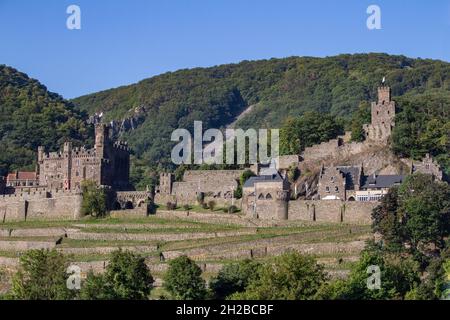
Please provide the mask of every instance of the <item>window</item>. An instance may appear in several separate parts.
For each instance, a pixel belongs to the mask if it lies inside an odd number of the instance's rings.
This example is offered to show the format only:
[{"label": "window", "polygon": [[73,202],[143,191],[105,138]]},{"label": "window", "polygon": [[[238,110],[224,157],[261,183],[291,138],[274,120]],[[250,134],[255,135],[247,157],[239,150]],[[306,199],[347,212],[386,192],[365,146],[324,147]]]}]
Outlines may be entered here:
[{"label": "window", "polygon": [[335,186],[335,192],[339,192],[339,187],[337,186]]},{"label": "window", "polygon": [[327,186],[326,188],[326,192],[330,192],[330,188]]},{"label": "window", "polygon": [[272,200],[272,197],[270,193],[269,192],[266,196],[266,200]]}]

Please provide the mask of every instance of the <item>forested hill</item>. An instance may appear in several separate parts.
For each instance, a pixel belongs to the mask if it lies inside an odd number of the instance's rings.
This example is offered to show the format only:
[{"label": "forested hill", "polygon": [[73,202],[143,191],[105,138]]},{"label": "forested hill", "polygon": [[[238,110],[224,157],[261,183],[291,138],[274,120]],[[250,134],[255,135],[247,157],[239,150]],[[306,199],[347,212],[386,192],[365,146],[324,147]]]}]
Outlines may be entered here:
[{"label": "forested hill", "polygon": [[[173,129],[180,127],[191,129],[194,120],[202,120],[205,127],[222,127],[228,124],[248,106],[253,105],[251,112],[246,113],[236,124],[240,127],[257,127],[261,126],[278,127],[290,116],[297,116],[311,110],[328,113],[338,119],[342,118],[345,125],[350,128],[350,119],[362,101],[376,100],[376,89],[384,76],[391,87],[394,98],[408,107],[408,114],[404,114],[404,123],[400,122],[402,132],[407,134],[399,151],[408,153],[421,142],[417,134],[426,132],[429,123],[432,119],[448,120],[450,104],[450,64],[442,61],[417,59],[383,54],[354,54],[323,58],[301,57],[255,61],[244,61],[240,63],[172,72],[153,77],[135,84],[88,95],[72,100],[77,107],[90,113],[103,111],[107,120],[122,119],[131,115],[135,107],[142,107],[144,118],[142,125],[137,129],[128,133],[127,137],[137,156],[148,164],[160,162],[170,154],[170,135]],[[433,139],[425,139],[418,153],[422,153],[428,148],[432,148]],[[413,122],[408,128],[408,121]]]},{"label": "forested hill", "polygon": [[[204,129],[212,127],[224,127],[230,124],[251,105],[251,111],[238,118],[236,127],[283,127],[287,118],[300,116],[309,110],[329,115],[325,122],[330,126],[323,126],[321,121],[307,121],[316,117],[310,113],[298,122],[303,127],[292,134],[301,133],[304,146],[330,138],[330,128],[334,128],[332,134],[341,130],[339,126],[356,129],[367,119],[367,102],[376,100],[376,88],[385,76],[399,108],[393,138],[393,149],[398,155],[418,157],[429,151],[450,171],[450,64],[442,61],[417,59],[383,54],[356,54],[323,58],[301,57],[255,61],[244,61],[240,63],[172,72],[144,80],[136,84],[87,95],[69,102],[50,92],[39,82],[10,67],[0,66],[0,175],[17,168],[32,168],[37,146],[41,144],[55,151],[65,139],[70,139],[77,144],[89,143],[92,136],[92,128],[85,125],[87,113],[92,114],[97,111],[103,111],[107,120],[119,120],[135,116],[139,109],[139,126],[134,130],[128,131],[123,138],[128,140],[134,152],[132,172],[134,182],[143,184],[142,177],[147,177],[155,166],[170,167],[171,133],[176,128],[192,128],[194,120],[203,120]],[[329,123],[334,119],[339,125]]]},{"label": "forested hill", "polygon": [[46,88],[36,80],[30,79],[27,75],[7,66],[0,65],[0,175],[4,175],[9,171],[21,168],[34,169],[38,145],[43,145],[50,150],[56,150],[64,140],[73,140],[77,145],[88,141],[90,135],[85,124],[86,115],[73,108],[72,104],[56,94],[48,92]]}]

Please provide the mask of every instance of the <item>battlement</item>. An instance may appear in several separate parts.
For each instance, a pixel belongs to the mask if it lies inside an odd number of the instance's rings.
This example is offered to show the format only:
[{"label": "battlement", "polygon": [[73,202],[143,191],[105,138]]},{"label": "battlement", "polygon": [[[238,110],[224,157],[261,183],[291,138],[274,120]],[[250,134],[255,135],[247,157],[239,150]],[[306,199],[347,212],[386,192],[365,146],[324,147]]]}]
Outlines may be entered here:
[{"label": "battlement", "polygon": [[391,100],[391,90],[389,86],[383,85],[379,87],[378,88],[378,104],[382,104],[389,103]]}]

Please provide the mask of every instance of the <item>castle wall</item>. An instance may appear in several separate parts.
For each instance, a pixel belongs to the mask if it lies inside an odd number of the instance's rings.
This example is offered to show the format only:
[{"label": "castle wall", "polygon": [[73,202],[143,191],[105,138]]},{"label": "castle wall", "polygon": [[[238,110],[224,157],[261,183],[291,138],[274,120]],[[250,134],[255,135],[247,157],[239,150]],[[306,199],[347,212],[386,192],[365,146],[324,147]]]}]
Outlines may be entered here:
[{"label": "castle wall", "polygon": [[[230,204],[233,197],[233,192],[238,188],[238,180],[243,171],[241,170],[193,170],[191,171],[186,171],[182,182],[174,182],[172,186],[172,191],[171,195],[175,197],[178,203],[191,204],[195,204],[197,201],[197,195],[199,191],[205,194],[205,202],[209,199],[216,201],[219,204]],[[162,195],[155,201],[160,201]],[[162,188],[167,191],[167,186]]]},{"label": "castle wall", "polygon": [[313,221],[333,223],[340,223],[340,222],[356,224],[371,224],[371,215],[372,211],[378,204],[378,202],[345,202],[338,200],[323,200],[319,201],[307,200],[297,200],[293,201],[290,201],[288,205],[289,214],[288,219],[291,220],[298,220]]},{"label": "castle wall", "polygon": [[15,221],[36,220],[77,219],[81,218],[81,212],[82,196],[80,193],[66,192],[61,191],[56,193],[55,190],[51,198],[47,192],[37,192],[33,194],[27,194],[19,195],[15,194],[11,195],[7,195],[0,197],[0,222],[6,222]]},{"label": "castle wall", "polygon": [[[154,200],[155,204],[165,205],[169,202],[174,203],[176,202],[178,206],[182,206],[186,204],[189,205],[198,205],[197,196],[194,194],[189,197],[181,197],[172,195],[156,194]],[[204,196],[204,201],[206,204],[210,201],[215,201],[218,207],[227,207],[232,205],[234,200],[234,204],[237,208],[241,208],[242,199],[222,198],[208,196]]]}]

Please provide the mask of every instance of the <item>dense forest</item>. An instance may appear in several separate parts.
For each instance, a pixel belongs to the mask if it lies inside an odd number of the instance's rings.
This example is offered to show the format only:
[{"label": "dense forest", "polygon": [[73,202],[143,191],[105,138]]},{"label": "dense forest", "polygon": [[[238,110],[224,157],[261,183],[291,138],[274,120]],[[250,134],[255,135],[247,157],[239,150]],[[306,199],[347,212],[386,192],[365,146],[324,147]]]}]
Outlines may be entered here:
[{"label": "dense forest", "polygon": [[[165,168],[174,169],[170,161],[170,152],[174,143],[170,141],[171,132],[178,127],[192,130],[194,120],[203,120],[203,128],[223,128],[233,123],[242,112],[250,107],[249,111],[239,118],[234,127],[247,128],[279,128],[293,135],[283,147],[284,151],[297,150],[327,139],[345,130],[354,130],[354,140],[361,140],[361,125],[367,121],[369,102],[376,100],[376,89],[384,76],[398,105],[397,123],[393,136],[393,150],[399,155],[419,158],[429,151],[449,170],[450,126],[450,63],[426,59],[415,59],[384,54],[355,54],[322,58],[298,57],[243,62],[206,68],[198,68],[167,73],[144,80],[138,83],[80,97],[69,102],[54,94],[48,93],[43,86],[10,68],[4,67],[0,68],[0,137],[3,149],[0,155],[0,166],[3,170],[30,165],[32,157],[38,144],[43,144],[50,149],[55,149],[62,139],[69,137],[76,141],[85,140],[89,129],[82,122],[87,113],[104,112],[104,120],[122,120],[133,116],[137,107],[141,111],[139,127],[124,133],[122,138],[128,141],[133,150],[132,173],[133,182],[141,187],[151,182],[150,178],[155,171]],[[309,128],[308,121],[315,112],[324,116],[326,126],[316,119]],[[296,130],[287,130],[294,122]],[[291,142],[299,140],[299,146]]]},{"label": "dense forest", "polygon": [[36,158],[37,147],[43,145],[49,150],[57,150],[63,142],[68,139],[79,145],[88,142],[91,136],[90,130],[85,123],[87,115],[77,110],[67,101],[57,94],[51,93],[44,86],[34,79],[30,79],[27,75],[7,66],[0,65],[0,175],[4,175],[9,171],[17,169],[28,169],[33,170]]}]

